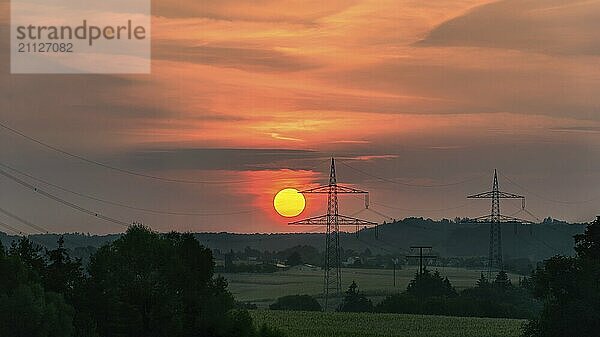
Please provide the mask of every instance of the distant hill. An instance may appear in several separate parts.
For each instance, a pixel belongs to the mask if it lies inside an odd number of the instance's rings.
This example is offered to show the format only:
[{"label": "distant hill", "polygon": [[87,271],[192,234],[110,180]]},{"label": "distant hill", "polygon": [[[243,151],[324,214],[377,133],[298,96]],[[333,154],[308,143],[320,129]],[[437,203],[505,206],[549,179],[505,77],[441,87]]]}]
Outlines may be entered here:
[{"label": "distant hill", "polygon": [[[346,250],[350,249],[361,252],[368,248],[374,253],[388,253],[399,254],[406,253],[411,245],[430,245],[443,256],[486,256],[488,251],[489,226],[482,224],[475,225],[444,220],[438,221],[420,218],[408,218],[403,220],[378,226],[376,238],[374,229],[364,229],[357,233],[341,233],[340,245]],[[508,224],[503,227],[503,240],[504,256],[512,258],[526,257],[533,261],[539,261],[557,254],[572,255],[573,235],[584,232],[585,224],[574,224],[548,219],[542,223],[531,225],[531,233],[529,227],[518,227],[515,235],[514,225]],[[240,251],[248,247],[262,251],[280,251],[297,245],[311,245],[320,250],[324,250],[324,233],[272,234],[237,234],[236,233],[195,233],[196,238],[207,247],[225,252],[231,250]],[[65,234],[65,246],[75,252],[77,256],[84,257],[96,248],[119,237],[119,234],[103,235]],[[29,236],[32,240],[46,247],[55,247],[59,234],[37,234]],[[0,232],[0,241],[8,248],[15,237]]]},{"label": "distant hill", "polygon": [[[360,252],[368,248],[374,253],[407,253],[411,245],[432,245],[435,251],[444,256],[488,256],[489,225],[475,225],[451,222],[447,220],[437,221],[419,218],[408,218],[403,220],[378,226],[376,238],[374,229],[362,229],[358,236],[354,233],[341,233],[340,244],[345,249],[350,249]],[[559,221],[550,220],[543,223],[518,227],[515,235],[514,225],[508,224],[503,227],[503,240],[504,256],[513,258],[526,257],[533,261],[539,261],[557,254],[569,255],[573,254],[573,235],[583,233],[586,224],[570,224]],[[324,234],[241,234],[219,233],[198,233],[197,237],[201,242],[212,249],[240,251],[247,247],[259,250],[279,251],[297,245],[311,245],[320,250],[324,249]]]}]

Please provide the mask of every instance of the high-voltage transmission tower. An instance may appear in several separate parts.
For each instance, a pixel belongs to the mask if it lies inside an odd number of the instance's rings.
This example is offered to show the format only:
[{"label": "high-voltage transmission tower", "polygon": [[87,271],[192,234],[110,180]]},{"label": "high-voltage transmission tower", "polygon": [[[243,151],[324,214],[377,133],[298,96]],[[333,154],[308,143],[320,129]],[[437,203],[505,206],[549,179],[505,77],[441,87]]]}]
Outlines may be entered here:
[{"label": "high-voltage transmission tower", "polygon": [[515,224],[515,233],[517,224],[528,225],[533,224],[530,221],[510,216],[502,215],[500,209],[500,199],[520,199],[522,204],[522,209],[525,209],[525,197],[520,195],[500,191],[498,181],[496,168],[494,174],[492,191],[485,192],[468,196],[466,197],[472,199],[491,199],[491,214],[475,218],[470,220],[476,223],[486,223],[490,225],[489,240],[488,275],[490,279],[493,270],[504,270],[502,246],[502,224]]},{"label": "high-voltage transmission tower", "polygon": [[328,300],[331,295],[340,295],[342,287],[341,282],[341,256],[339,235],[341,226],[356,226],[356,228],[370,226],[377,226],[377,223],[372,222],[348,216],[340,215],[338,211],[338,194],[365,194],[365,206],[368,207],[368,192],[337,184],[335,164],[334,158],[332,158],[330,171],[329,184],[300,191],[303,194],[328,194],[328,201],[327,214],[288,223],[291,225],[326,226],[325,262],[324,271],[324,310],[328,309]]}]

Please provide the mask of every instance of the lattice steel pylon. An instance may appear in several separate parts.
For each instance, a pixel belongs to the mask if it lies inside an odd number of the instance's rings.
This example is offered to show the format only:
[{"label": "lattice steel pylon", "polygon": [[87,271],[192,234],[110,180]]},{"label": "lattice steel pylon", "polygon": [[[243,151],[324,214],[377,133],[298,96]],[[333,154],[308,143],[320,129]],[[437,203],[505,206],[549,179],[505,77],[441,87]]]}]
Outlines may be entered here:
[{"label": "lattice steel pylon", "polygon": [[490,227],[489,238],[488,275],[488,279],[490,278],[493,270],[504,270],[503,260],[502,243],[502,224],[511,223],[516,224],[523,224],[532,225],[530,221],[510,216],[502,215],[500,209],[500,199],[521,199],[522,203],[522,209],[525,209],[525,197],[520,195],[500,191],[497,176],[497,171],[495,168],[494,174],[492,191],[485,192],[468,196],[466,198],[475,199],[491,199],[491,214],[471,219],[471,221],[478,223],[489,223]]},{"label": "lattice steel pylon", "polygon": [[[341,255],[339,238],[340,226],[377,226],[377,223],[339,214],[338,194],[363,194],[367,197],[369,192],[337,184],[335,164],[334,158],[332,158],[330,172],[329,183],[326,185],[299,191],[303,194],[328,194],[328,201],[327,214],[288,223],[292,225],[321,226],[326,225],[325,263],[324,270],[324,286],[323,290],[324,302],[324,310],[328,310],[329,298],[332,294],[341,295]],[[367,198],[365,198],[365,204],[368,208]]]}]

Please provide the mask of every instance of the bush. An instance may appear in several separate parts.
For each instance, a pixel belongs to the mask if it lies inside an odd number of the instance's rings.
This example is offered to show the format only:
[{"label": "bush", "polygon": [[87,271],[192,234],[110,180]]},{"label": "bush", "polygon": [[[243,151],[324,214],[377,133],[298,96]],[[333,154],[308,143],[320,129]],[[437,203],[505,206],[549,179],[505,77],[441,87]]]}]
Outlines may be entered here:
[{"label": "bush", "polygon": [[290,266],[297,266],[303,264],[303,261],[301,256],[299,252],[297,251],[295,251],[287,258],[286,263]]},{"label": "bush", "polygon": [[510,318],[528,318],[535,317],[539,312],[541,304],[533,299],[528,289],[512,286],[505,273],[501,272],[494,282],[490,282],[482,275],[478,282],[476,287],[466,289],[459,294],[455,292],[448,280],[440,277],[438,273],[430,274],[424,273],[422,278],[417,275],[409,285],[406,292],[389,296],[377,305],[375,309],[379,312],[396,313],[441,315]]},{"label": "bush", "polygon": [[321,311],[322,309],[321,305],[317,301],[317,300],[309,295],[290,295],[278,298],[275,303],[272,304],[268,307],[272,310],[283,310],[306,311]]},{"label": "bush", "polygon": [[414,279],[410,281],[406,291],[409,294],[420,298],[431,297],[450,297],[458,295],[452,286],[448,278],[442,278],[438,271],[432,273],[426,269],[421,274],[417,273]]},{"label": "bush", "polygon": [[470,317],[518,318],[530,318],[535,316],[538,308],[530,303],[526,309],[516,304],[505,301],[497,302],[489,299],[477,298],[467,296],[449,297],[437,297],[419,298],[405,293],[388,296],[374,308],[378,312],[413,314],[444,315]]},{"label": "bush", "polygon": [[374,308],[372,303],[363,293],[359,292],[357,284],[353,281],[349,288],[346,292],[346,294],[342,302],[338,308],[338,311],[345,312],[372,312]]}]

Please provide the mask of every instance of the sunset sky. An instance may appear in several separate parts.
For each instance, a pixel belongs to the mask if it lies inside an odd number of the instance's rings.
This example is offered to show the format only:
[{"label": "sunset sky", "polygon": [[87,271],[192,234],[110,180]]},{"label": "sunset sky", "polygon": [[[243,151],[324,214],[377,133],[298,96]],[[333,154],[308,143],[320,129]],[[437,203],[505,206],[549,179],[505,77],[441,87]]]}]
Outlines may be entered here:
[{"label": "sunset sky", "polygon": [[[37,183],[41,188],[71,202],[118,219],[142,222],[157,230],[261,232],[295,232],[272,208],[274,194],[284,187],[306,188],[327,182],[329,156],[338,158],[338,181],[369,191],[373,210],[393,218],[415,217],[450,218],[488,214],[488,201],[467,201],[465,195],[490,190],[494,168],[498,168],[501,190],[526,195],[528,209],[540,218],[549,216],[572,221],[589,221],[599,212],[600,196],[600,1],[512,0],[498,1],[306,0],[152,1],[152,75],[9,75],[9,2],[0,0],[0,122],[53,146],[116,167],[155,176],[208,182],[203,184],[165,182],[116,172],[70,158],[0,128],[0,162],[40,179],[86,195],[136,207],[175,213],[203,213],[199,215],[161,215],[114,206]],[[78,213],[0,176],[0,207],[53,231],[104,233],[123,231],[122,227]],[[343,197],[340,211],[380,222],[386,219],[372,211],[362,211],[362,199]],[[307,209],[297,219],[323,213],[324,199],[307,197]],[[521,204],[507,201],[501,208],[508,215],[518,213]],[[35,231],[0,213],[0,220],[31,233]]]}]

